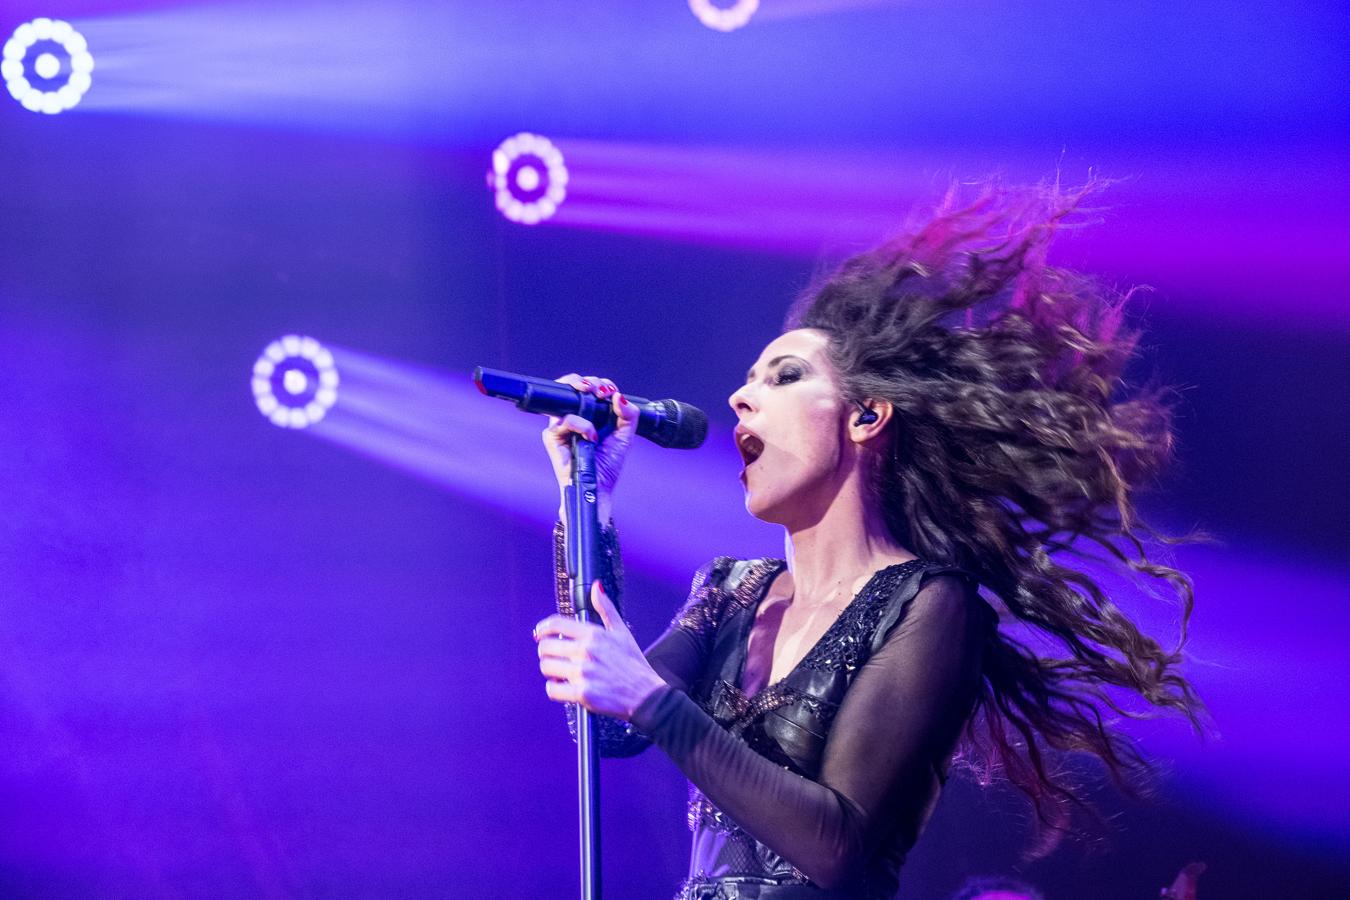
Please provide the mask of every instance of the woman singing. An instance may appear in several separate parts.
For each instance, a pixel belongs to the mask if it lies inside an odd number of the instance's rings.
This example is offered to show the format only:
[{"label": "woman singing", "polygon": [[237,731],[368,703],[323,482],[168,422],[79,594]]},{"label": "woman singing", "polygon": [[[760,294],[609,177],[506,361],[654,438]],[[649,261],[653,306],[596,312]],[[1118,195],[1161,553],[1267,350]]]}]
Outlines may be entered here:
[{"label": "woman singing", "polygon": [[[767,345],[731,398],[748,513],[785,529],[785,560],[716,558],[697,572],[687,601],[663,635],[643,654],[619,615],[620,566],[609,501],[638,417],[612,381],[572,375],[560,380],[610,401],[621,425],[598,446],[609,570],[592,592],[605,627],[572,619],[564,574],[560,574],[559,613],[538,624],[536,638],[548,697],[601,714],[602,753],[628,756],[655,742],[691,781],[692,859],[678,897],[878,900],[895,896],[900,866],[934,809],[954,754],[981,772],[999,771],[1027,794],[1050,829],[1064,828],[1067,809],[1081,801],[1046,753],[1091,751],[1119,781],[1146,763],[1098,714],[1105,707],[1122,713],[1123,692],[1199,722],[1202,706],[1178,670],[1182,657],[1139,630],[1090,575],[1062,560],[1076,550],[1103,549],[1139,576],[1162,580],[1183,604],[1182,642],[1193,596],[1185,575],[1146,558],[1132,498],[1170,456],[1170,418],[1157,395],[1114,398],[1135,338],[1121,327],[1123,300],[1079,275],[1047,266],[1044,252],[1083,194],[988,191],[962,207],[950,195],[932,218],[902,239],[850,259],[792,309],[787,330]],[[589,421],[553,419],[544,435],[560,484],[569,479],[569,434],[598,438]],[[1010,628],[1036,635],[1037,653],[1009,635]]]}]

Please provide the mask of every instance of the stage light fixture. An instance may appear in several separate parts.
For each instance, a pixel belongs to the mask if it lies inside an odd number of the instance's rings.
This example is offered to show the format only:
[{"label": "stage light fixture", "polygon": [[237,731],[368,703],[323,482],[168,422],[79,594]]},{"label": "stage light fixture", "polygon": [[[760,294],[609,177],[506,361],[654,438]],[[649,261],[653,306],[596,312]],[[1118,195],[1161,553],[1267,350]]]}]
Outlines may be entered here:
[{"label": "stage light fixture", "polygon": [[269,344],[253,366],[251,386],[257,407],[262,414],[278,427],[303,428],[321,421],[336,402],[339,378],[332,354],[313,338],[296,335],[287,335]]},{"label": "stage light fixture", "polygon": [[565,198],[568,175],[561,152],[547,138],[527,132],[522,132],[504,140],[492,153],[492,168],[489,174],[489,185],[494,192],[497,209],[508,219],[532,226],[551,217]]},{"label": "stage light fixture", "polygon": [[729,32],[745,26],[758,8],[760,0],[734,0],[734,2],[720,4],[714,0],[688,0],[691,11],[705,26],[718,31]]},{"label": "stage light fixture", "polygon": [[[28,110],[48,114],[60,113],[75,106],[91,86],[94,61],[84,37],[67,22],[43,17],[20,25],[4,45],[0,70],[10,94]],[[25,62],[32,55],[31,67],[26,67]]]}]

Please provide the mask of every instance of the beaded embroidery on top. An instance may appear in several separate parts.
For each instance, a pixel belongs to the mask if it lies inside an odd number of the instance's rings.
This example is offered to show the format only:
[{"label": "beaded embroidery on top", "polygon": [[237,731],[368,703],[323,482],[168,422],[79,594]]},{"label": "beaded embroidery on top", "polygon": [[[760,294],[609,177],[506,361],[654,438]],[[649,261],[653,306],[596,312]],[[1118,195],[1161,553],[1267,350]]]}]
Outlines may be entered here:
[{"label": "beaded embroidery on top", "polygon": [[900,583],[927,565],[923,560],[917,559],[891,566],[877,572],[856,599],[831,626],[800,663],[802,667],[819,670],[839,670],[852,674],[865,660],[876,628],[882,615]]},{"label": "beaded embroidery on top", "polygon": [[[632,756],[641,751],[650,743],[630,722],[606,716],[594,716],[596,734],[602,755],[614,757]],[[623,618],[623,569],[617,530],[610,524],[602,528],[600,535],[600,549],[602,557],[598,574],[603,587]],[[559,613],[570,617],[574,615],[566,558],[565,527],[562,522],[555,522],[553,533],[555,592],[556,605]],[[570,733],[575,741],[577,734],[577,706],[569,703],[564,706]]]},{"label": "beaded embroidery on top", "polygon": [[[623,568],[617,531],[611,524],[602,528],[600,534],[600,550],[603,557],[598,575],[605,591],[622,615]],[[574,616],[570,591],[570,581],[567,570],[566,559],[565,527],[562,522],[555,522],[553,533],[555,587],[556,606],[561,615]]]},{"label": "beaded embroidery on top", "polygon": [[[755,872],[760,866],[758,842],[717,807],[694,785],[690,784],[687,823],[691,833],[706,828],[724,836],[728,842],[721,852],[721,862],[732,864],[732,868]],[[810,884],[808,877],[795,867],[789,866],[790,875],[780,877],[776,883],[787,884]]]},{"label": "beaded embroidery on top", "polygon": [[738,736],[759,718],[771,711],[796,702],[805,702],[829,720],[837,710],[837,706],[792,688],[786,682],[797,669],[841,671],[851,676],[865,662],[878,623],[898,585],[926,564],[918,559],[881,569],[836,619],[817,642],[787,676],[763,688],[752,696],[746,696],[739,686],[720,680],[713,691],[723,693],[721,708],[732,712],[718,722]]},{"label": "beaded embroidery on top", "polygon": [[[796,875],[786,878],[780,877],[768,878],[752,876],[736,876],[713,878],[706,872],[701,870],[681,881],[673,900],[736,900],[748,896],[762,896],[760,889],[768,887],[811,884],[804,876]],[[742,885],[756,893],[752,894],[739,890]]]},{"label": "beaded embroidery on top", "polygon": [[[705,707],[720,725],[739,736],[768,712],[794,703],[806,704],[828,724],[839,705],[793,688],[785,682],[798,669],[843,671],[851,676],[865,662],[877,627],[899,584],[926,565],[922,560],[914,560],[878,571],[789,674],[749,697],[736,685],[721,679],[714,684]],[[684,609],[674,623],[699,633],[726,620],[722,616],[757,603],[767,575],[777,573],[779,565],[776,561],[770,566],[762,565],[741,581],[730,604],[724,598],[706,597],[718,588],[704,588],[717,568],[716,563],[698,586],[705,595],[692,597],[686,609],[699,603],[699,609],[686,622]],[[695,787],[691,784],[687,818],[691,832],[707,827],[744,846],[747,853],[755,841]],[[804,883],[809,883],[804,875],[794,868],[791,872]]]},{"label": "beaded embroidery on top", "polygon": [[722,583],[736,561],[728,557],[717,557],[708,568],[697,573],[691,586],[690,597],[672,620],[672,626],[683,629],[701,638],[711,637],[728,617],[757,603],[769,579],[778,574],[784,564],[778,560],[756,560],[730,591]]}]

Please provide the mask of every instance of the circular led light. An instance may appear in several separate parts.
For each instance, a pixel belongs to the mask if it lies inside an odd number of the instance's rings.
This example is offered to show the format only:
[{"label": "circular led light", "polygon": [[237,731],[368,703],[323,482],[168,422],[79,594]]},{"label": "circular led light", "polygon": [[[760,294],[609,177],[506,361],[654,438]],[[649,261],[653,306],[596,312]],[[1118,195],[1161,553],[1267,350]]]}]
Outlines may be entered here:
[{"label": "circular led light", "polygon": [[256,404],[261,413],[278,427],[303,428],[320,421],[336,402],[339,379],[332,354],[313,338],[289,334],[269,344],[253,366],[251,385]]},{"label": "circular led light", "polygon": [[[0,73],[10,94],[29,111],[51,114],[60,113],[77,105],[92,83],[93,57],[88,51],[87,42],[67,21],[38,18],[19,26],[3,47]],[[31,69],[24,64],[31,54],[32,58]],[[63,83],[60,75],[65,71]]]},{"label": "circular led light", "polygon": [[533,225],[551,217],[565,198],[568,175],[561,152],[546,138],[527,132],[522,132],[503,141],[493,152],[489,184],[494,193],[497,208],[507,218],[523,224]]},{"label": "circular led light", "polygon": [[705,26],[718,31],[729,32],[744,26],[758,9],[759,0],[737,0],[729,4],[720,5],[712,0],[688,0],[691,11]]}]

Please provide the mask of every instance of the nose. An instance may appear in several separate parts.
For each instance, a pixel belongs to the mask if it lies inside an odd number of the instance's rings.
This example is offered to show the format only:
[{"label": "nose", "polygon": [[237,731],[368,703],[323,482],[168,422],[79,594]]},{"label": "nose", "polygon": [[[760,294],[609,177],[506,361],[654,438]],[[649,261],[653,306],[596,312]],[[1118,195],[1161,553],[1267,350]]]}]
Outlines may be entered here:
[{"label": "nose", "polygon": [[751,385],[748,383],[743,385],[730,395],[728,399],[728,403],[732,409],[739,416],[753,411],[753,406],[751,400]]}]

